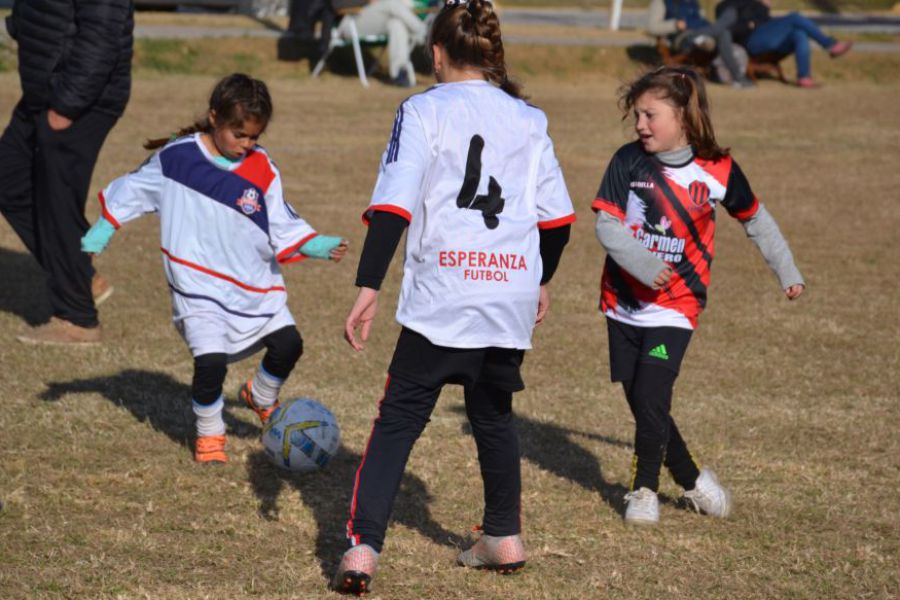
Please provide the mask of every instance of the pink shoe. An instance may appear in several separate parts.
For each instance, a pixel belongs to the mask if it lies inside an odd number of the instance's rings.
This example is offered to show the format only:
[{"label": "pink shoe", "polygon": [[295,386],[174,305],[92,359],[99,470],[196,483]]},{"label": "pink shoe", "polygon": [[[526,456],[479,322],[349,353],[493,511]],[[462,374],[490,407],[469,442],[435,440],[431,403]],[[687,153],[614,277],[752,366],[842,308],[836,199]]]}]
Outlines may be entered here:
[{"label": "pink shoe", "polygon": [[840,56],[849,52],[853,45],[853,41],[839,41],[834,44],[828,49],[829,53],[832,58],[836,58]]},{"label": "pink shoe", "polygon": [[815,89],[821,86],[810,77],[798,78],[797,83],[798,87],[810,89]]}]

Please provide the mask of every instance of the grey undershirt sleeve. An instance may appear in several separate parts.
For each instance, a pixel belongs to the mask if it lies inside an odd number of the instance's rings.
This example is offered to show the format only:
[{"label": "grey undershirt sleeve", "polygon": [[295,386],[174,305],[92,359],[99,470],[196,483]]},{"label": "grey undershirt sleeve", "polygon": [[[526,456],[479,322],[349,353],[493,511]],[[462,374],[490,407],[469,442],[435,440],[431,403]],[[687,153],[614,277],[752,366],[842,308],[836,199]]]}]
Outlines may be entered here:
[{"label": "grey undershirt sleeve", "polygon": [[661,271],[666,268],[667,264],[645,248],[629,232],[617,218],[604,211],[597,211],[596,236],[608,254],[617,264],[647,287],[652,287],[654,280]]},{"label": "grey undershirt sleeve", "polygon": [[790,248],[779,229],[774,219],[761,202],[757,211],[749,220],[742,222],[745,232],[758,248],[768,265],[778,278],[782,289],[786,289],[792,285],[801,284],[805,285],[803,278],[795,264]]}]

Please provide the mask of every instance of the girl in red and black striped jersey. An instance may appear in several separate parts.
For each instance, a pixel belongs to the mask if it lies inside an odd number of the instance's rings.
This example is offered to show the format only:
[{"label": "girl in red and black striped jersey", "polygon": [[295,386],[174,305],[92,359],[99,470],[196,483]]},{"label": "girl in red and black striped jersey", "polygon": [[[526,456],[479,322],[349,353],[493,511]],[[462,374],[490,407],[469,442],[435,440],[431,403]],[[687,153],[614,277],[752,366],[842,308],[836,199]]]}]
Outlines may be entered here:
[{"label": "girl in red and black striped jersey", "polygon": [[633,113],[638,140],[621,147],[611,159],[592,207],[597,213],[596,233],[607,254],[601,285],[601,310],[608,320],[611,378],[621,382],[636,422],[634,467],[625,520],[632,523],[656,523],[659,517],[657,493],[661,468],[665,465],[697,511],[725,518],[731,510],[731,497],[711,470],[698,468],[670,414],[673,386],[698,317],[705,305],[713,255],[716,204],[721,204],[731,216],[739,220],[780,281],[788,300],[797,299],[806,287],[776,222],[754,195],[746,178],[727,150],[716,143],[704,86],[697,73],[689,69],[663,67],[648,73],[623,88],[619,103],[626,116]]}]

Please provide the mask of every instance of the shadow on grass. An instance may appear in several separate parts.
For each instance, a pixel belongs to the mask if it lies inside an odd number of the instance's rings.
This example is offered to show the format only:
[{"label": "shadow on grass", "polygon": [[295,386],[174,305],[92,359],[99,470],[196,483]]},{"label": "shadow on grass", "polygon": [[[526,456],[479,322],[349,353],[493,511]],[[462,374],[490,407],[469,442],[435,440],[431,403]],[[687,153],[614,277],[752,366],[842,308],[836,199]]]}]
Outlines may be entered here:
[{"label": "shadow on grass", "polygon": [[26,321],[30,326],[46,321],[50,314],[50,308],[47,296],[44,274],[37,262],[29,253],[16,251],[5,248],[0,248],[0,275],[5,283],[0,289],[0,311],[7,312],[18,316]]},{"label": "shadow on grass", "polygon": [[[39,397],[45,401],[54,402],[69,394],[90,393],[101,394],[113,403],[128,409],[139,422],[148,422],[156,430],[165,434],[176,443],[192,449],[195,436],[194,416],[191,407],[191,388],[164,373],[142,370],[130,369],[115,375],[48,383],[47,388]],[[228,406],[240,406],[235,402],[226,402],[226,409],[223,414],[228,434],[243,438],[251,438],[260,436],[260,427],[238,419],[229,413]]]},{"label": "shadow on grass", "polygon": [[[543,469],[579,485],[589,491],[598,493],[605,502],[620,514],[624,514],[624,496],[629,490],[623,485],[607,481],[603,476],[601,465],[596,456],[572,440],[572,436],[582,436],[610,445],[623,448],[632,448],[631,443],[599,434],[574,430],[528,418],[517,413],[515,419],[520,441],[520,450],[522,457]],[[459,413],[465,413],[464,406],[457,406],[452,409]],[[465,433],[471,435],[471,430],[467,422],[463,427]]]},{"label": "shadow on grass", "polygon": [[[286,488],[292,488],[300,493],[303,503],[312,510],[318,529],[315,552],[324,577],[329,581],[347,544],[345,533],[355,475],[362,456],[341,446],[340,450],[324,469],[315,472],[302,474],[287,472],[271,464],[263,451],[259,451],[250,456],[247,463],[249,480],[260,503],[259,514],[267,520],[277,520],[279,515],[278,500]],[[465,542],[464,538],[447,530],[432,518],[429,508],[431,495],[423,481],[407,472],[404,476],[395,504],[391,520],[416,531],[438,544],[459,548]]]}]

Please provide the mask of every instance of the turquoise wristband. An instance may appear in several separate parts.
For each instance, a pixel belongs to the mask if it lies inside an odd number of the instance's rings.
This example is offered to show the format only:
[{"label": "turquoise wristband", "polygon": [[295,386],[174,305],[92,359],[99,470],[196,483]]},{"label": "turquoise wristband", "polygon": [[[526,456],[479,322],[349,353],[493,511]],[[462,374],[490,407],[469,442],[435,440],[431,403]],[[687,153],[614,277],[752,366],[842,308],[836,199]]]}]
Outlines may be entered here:
[{"label": "turquoise wristband", "polygon": [[299,250],[302,254],[313,258],[324,259],[329,259],[331,251],[340,245],[343,239],[338,236],[333,236],[317,235],[301,246]]},{"label": "turquoise wristband", "polygon": [[107,220],[101,216],[99,220],[93,225],[81,239],[81,248],[83,252],[93,254],[99,254],[105,249],[116,230],[114,226]]}]

